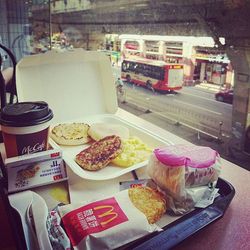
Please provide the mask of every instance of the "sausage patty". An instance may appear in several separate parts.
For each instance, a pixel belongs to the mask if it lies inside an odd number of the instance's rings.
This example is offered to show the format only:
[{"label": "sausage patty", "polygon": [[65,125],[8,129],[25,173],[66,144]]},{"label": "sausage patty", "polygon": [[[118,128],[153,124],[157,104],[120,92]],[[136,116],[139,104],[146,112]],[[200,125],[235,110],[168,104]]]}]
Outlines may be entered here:
[{"label": "sausage patty", "polygon": [[93,143],[93,144],[76,155],[76,159],[75,160],[82,168],[87,170],[94,171],[101,169],[108,165],[109,162],[115,158],[122,152],[121,145],[121,140],[119,136],[111,135],[113,136],[107,136],[100,140]]}]

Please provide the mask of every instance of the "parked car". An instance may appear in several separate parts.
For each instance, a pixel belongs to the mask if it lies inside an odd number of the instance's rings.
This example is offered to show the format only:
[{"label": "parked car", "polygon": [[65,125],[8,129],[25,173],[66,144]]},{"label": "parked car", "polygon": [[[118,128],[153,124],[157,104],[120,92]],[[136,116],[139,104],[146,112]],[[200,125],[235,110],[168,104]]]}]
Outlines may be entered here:
[{"label": "parked car", "polygon": [[224,102],[231,104],[233,103],[233,99],[234,91],[232,90],[224,90],[226,91],[221,91],[215,94],[215,98],[217,101]]}]

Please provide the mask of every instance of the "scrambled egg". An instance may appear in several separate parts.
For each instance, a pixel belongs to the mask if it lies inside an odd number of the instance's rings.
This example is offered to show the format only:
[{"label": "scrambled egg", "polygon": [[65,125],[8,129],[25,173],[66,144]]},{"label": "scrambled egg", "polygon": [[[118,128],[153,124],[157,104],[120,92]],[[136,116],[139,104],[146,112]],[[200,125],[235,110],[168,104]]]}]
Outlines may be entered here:
[{"label": "scrambled egg", "polygon": [[131,137],[127,140],[122,141],[122,153],[117,156],[112,162],[114,164],[121,167],[129,167],[133,165],[144,161],[148,159],[150,154],[152,153],[152,149],[150,148],[138,138],[136,137]]}]

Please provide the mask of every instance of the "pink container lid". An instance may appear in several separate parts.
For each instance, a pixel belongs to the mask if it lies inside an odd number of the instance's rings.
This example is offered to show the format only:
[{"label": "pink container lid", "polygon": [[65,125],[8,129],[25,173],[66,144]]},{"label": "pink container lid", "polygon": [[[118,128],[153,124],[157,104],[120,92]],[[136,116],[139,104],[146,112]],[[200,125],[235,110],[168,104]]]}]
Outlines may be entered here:
[{"label": "pink container lid", "polygon": [[208,147],[197,146],[189,145],[172,145],[170,146],[166,146],[162,148],[156,149],[155,148],[154,153],[157,159],[162,163],[168,166],[174,166],[172,167],[182,166],[186,166],[194,168],[205,168],[209,167],[214,164],[216,160],[216,156],[218,156],[218,153],[214,150]]}]

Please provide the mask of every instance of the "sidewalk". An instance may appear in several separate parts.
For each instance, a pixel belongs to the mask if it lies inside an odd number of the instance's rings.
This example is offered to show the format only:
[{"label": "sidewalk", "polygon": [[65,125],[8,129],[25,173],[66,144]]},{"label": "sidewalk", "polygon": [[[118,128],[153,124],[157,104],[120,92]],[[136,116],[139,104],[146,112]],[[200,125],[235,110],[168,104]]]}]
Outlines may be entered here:
[{"label": "sidewalk", "polygon": [[193,87],[204,90],[205,91],[207,91],[211,93],[216,93],[220,91],[226,90],[226,88],[225,87],[221,87],[220,85],[209,83],[202,82],[197,84]]}]

